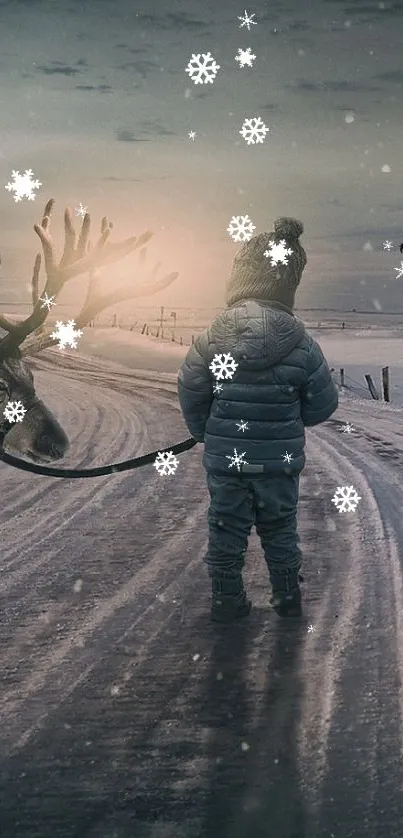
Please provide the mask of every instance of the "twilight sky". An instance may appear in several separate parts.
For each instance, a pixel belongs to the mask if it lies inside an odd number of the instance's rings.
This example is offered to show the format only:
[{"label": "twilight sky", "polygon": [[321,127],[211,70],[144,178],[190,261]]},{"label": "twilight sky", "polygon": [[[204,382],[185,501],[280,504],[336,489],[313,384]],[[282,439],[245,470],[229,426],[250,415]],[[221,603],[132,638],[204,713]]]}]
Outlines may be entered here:
[{"label": "twilight sky", "polygon": [[[28,285],[39,242],[32,228],[49,197],[56,198],[53,226],[57,243],[64,206],[85,205],[92,214],[94,234],[104,213],[113,221],[115,239],[150,228],[156,233],[149,246],[149,262],[160,260],[165,271],[179,270],[177,282],[158,296],[139,300],[140,305],[222,306],[225,281],[239,246],[225,232],[232,215],[249,215],[258,232],[272,229],[277,215],[292,215],[302,220],[306,229],[301,239],[309,258],[297,297],[297,306],[403,310],[403,279],[396,279],[403,236],[403,68],[403,2],[300,0],[247,3],[246,10],[258,24],[239,28],[245,0],[80,0],[0,0],[0,206],[1,300],[29,300]],[[42,184],[35,201],[16,203],[4,186],[11,178],[11,170],[31,169]],[[211,53],[221,68],[212,84],[195,85],[184,70],[193,53]],[[270,130],[263,144],[248,145],[238,133],[245,118],[260,116]],[[120,282],[135,273],[135,256],[103,274],[105,280]],[[80,299],[86,277],[73,281],[60,300]],[[235,58],[239,47],[257,55],[252,67],[241,68]],[[382,248],[387,238],[395,245],[390,252]],[[197,132],[193,142],[188,131]]]}]

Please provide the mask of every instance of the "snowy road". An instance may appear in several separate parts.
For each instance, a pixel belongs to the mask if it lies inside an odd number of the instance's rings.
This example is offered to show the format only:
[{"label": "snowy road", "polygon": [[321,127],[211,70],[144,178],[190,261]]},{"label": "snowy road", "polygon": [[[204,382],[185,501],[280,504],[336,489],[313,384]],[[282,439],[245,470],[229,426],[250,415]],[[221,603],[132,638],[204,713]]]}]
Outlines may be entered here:
[{"label": "snowy road", "polygon": [[[201,463],[202,446],[182,455],[176,475],[161,478],[151,466],[123,474],[86,480],[60,480],[28,475],[1,464],[1,557],[0,838],[275,838],[401,838],[403,831],[403,651],[401,546],[403,542],[403,425],[400,412],[374,403],[345,401],[330,423],[308,433],[307,466],[301,481],[300,530],[303,554],[305,616],[299,624],[287,625],[268,612],[269,585],[257,536],[251,536],[245,579],[255,607],[248,622],[236,627],[213,627],[209,622],[209,585],[202,559],[206,544],[208,495]],[[114,371],[104,363],[45,353],[34,361],[36,385],[69,434],[72,451],[60,467],[100,465],[146,453],[188,437],[177,406],[175,375],[151,376]],[[362,498],[356,513],[339,514],[330,500],[337,486],[352,484]],[[355,434],[340,433],[344,421],[353,422]]]}]

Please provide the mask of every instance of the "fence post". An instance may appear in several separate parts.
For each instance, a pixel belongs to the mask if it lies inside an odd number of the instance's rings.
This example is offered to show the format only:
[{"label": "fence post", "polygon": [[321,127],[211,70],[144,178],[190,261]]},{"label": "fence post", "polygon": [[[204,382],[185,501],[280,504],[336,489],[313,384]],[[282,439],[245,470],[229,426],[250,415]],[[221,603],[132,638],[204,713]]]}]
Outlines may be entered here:
[{"label": "fence post", "polygon": [[141,330],[141,334],[145,334],[144,333],[146,329],[147,325],[145,322]]},{"label": "fence post", "polygon": [[365,374],[365,378],[367,382],[370,393],[373,399],[378,400],[380,398],[372,378],[370,374]]},{"label": "fence post", "polygon": [[340,368],[340,387],[345,387],[344,370],[344,368]]},{"label": "fence post", "polygon": [[382,368],[382,376],[381,380],[382,386],[382,394],[384,402],[390,402],[390,398],[389,375],[389,366],[387,366]]},{"label": "fence post", "polygon": [[181,347],[183,344],[183,340],[181,335],[180,337],[180,343]]},{"label": "fence post", "polygon": [[194,342],[194,336],[192,333],[191,339],[191,343],[193,346]]}]

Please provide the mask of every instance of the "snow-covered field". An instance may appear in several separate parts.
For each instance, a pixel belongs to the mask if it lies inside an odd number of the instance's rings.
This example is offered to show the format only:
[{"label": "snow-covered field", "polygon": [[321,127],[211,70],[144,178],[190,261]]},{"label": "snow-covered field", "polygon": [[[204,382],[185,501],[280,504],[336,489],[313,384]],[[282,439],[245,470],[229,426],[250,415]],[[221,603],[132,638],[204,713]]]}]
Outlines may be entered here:
[{"label": "snow-covered field", "polygon": [[[279,838],[401,838],[403,818],[403,583],[402,564],[403,542],[403,339],[398,333],[344,334],[339,331],[317,334],[331,367],[344,367],[350,389],[341,395],[339,409],[328,423],[307,432],[307,466],[302,476],[299,524],[304,561],[304,619],[287,626],[268,610],[269,585],[257,535],[251,536],[244,577],[255,608],[246,624],[216,629],[209,622],[209,583],[202,560],[206,546],[208,494],[201,462],[202,445],[182,455],[176,475],[161,478],[151,466],[118,475],[77,481],[38,477],[0,465],[2,550],[0,566],[2,687],[0,697],[0,838],[261,838],[270,834]],[[32,361],[38,390],[68,432],[72,448],[60,467],[107,464],[173,444],[188,436],[176,400],[176,373],[188,349],[119,330],[87,330],[76,351],[47,351]],[[392,405],[370,400],[363,375],[369,371],[379,385],[380,367],[390,364]],[[355,513],[338,513],[331,500],[337,486],[353,485],[361,499]],[[352,434],[341,432],[345,421],[354,425]]]}]

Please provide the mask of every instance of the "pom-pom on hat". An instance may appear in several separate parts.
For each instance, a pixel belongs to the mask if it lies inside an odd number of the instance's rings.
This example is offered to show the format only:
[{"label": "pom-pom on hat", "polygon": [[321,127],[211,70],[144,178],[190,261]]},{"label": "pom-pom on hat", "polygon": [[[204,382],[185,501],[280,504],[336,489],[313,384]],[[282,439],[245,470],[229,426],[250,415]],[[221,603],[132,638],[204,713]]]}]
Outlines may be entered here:
[{"label": "pom-pom on hat", "polygon": [[[256,235],[246,243],[235,257],[231,274],[226,287],[226,303],[228,307],[244,299],[260,299],[266,301],[277,301],[292,309],[296,290],[300,282],[303,270],[307,262],[306,254],[299,241],[299,237],[303,232],[303,224],[299,220],[289,217],[279,217],[274,224],[274,233],[264,233]],[[281,252],[275,252],[271,255],[269,246],[272,242],[292,251],[284,255],[287,264],[277,260]]]}]

